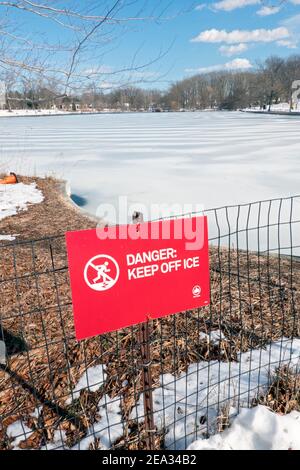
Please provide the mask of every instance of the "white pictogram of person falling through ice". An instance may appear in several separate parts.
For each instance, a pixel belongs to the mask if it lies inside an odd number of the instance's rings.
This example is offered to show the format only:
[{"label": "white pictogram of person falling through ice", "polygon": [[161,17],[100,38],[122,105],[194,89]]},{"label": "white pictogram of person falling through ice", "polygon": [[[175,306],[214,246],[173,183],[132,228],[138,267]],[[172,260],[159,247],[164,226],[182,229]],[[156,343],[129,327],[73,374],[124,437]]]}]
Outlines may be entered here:
[{"label": "white pictogram of person falling through ice", "polygon": [[[118,279],[119,275],[119,267],[116,261],[112,257],[105,255],[100,255],[91,259],[86,265],[84,273],[84,277],[87,284],[90,288],[94,290],[101,291],[109,289],[114,286]],[[88,272],[91,267],[97,274],[97,277],[92,277]],[[115,276],[109,274],[113,271],[109,268],[110,265],[115,267]],[[100,260],[105,261],[98,265],[96,261]]]},{"label": "white pictogram of person falling through ice", "polygon": [[109,286],[107,285],[114,282],[114,279],[107,274],[108,273],[112,271],[108,268],[109,263],[105,262],[104,264],[97,266],[92,263],[89,265],[97,271],[97,276],[93,281],[94,284],[99,284],[101,279],[103,280],[101,284],[102,284],[103,288]]}]

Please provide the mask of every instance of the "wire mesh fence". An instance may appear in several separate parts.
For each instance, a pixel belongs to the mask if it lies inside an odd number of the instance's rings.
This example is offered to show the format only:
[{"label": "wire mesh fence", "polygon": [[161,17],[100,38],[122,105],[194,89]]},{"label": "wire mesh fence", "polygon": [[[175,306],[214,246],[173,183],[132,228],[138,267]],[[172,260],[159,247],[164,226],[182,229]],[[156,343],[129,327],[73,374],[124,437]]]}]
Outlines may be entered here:
[{"label": "wire mesh fence", "polygon": [[[147,449],[150,435],[146,432],[143,399],[146,386],[142,379],[143,361],[143,348],[148,348],[151,359],[153,410],[153,428],[151,432],[155,449],[185,449],[195,440],[205,438],[223,429],[241,408],[253,406],[271,383],[273,374],[281,370],[297,372],[300,355],[299,295],[300,291],[300,196],[215,209],[206,211],[209,221],[211,296],[211,306],[148,322],[149,340],[146,345],[141,340],[138,326],[79,342],[75,340],[65,241],[64,236],[0,244],[0,281],[1,345],[6,347],[0,358],[0,449]],[[126,305],[120,305],[120,313],[126,315]]]}]

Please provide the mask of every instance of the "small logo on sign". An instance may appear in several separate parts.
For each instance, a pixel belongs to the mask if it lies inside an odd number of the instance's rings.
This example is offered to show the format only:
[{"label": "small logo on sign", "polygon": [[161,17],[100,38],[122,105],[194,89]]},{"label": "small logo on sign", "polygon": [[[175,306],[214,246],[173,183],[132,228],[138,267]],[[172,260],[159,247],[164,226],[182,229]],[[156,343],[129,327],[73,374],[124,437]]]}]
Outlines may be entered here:
[{"label": "small logo on sign", "polygon": [[87,285],[92,289],[96,291],[105,291],[111,289],[115,285],[118,280],[120,272],[119,266],[115,259],[110,256],[106,255],[98,255],[89,260],[85,267],[84,272],[84,278]]},{"label": "small logo on sign", "polygon": [[197,286],[194,286],[192,290],[193,296],[195,298],[199,298],[201,295],[201,287],[199,285],[195,285]]}]

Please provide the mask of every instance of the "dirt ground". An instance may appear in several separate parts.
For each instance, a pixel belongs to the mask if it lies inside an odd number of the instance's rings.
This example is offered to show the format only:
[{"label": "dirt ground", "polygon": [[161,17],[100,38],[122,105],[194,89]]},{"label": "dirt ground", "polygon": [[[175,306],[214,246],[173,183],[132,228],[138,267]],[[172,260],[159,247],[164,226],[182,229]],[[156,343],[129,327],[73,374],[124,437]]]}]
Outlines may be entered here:
[{"label": "dirt ground", "polygon": [[[132,422],[128,418],[142,390],[140,355],[137,327],[79,342],[74,337],[72,308],[64,234],[66,230],[94,228],[95,222],[77,211],[58,191],[59,183],[51,179],[34,179],[46,198],[43,204],[31,206],[28,211],[0,222],[0,233],[20,233],[18,244],[0,244],[0,312],[4,338],[8,348],[9,361],[0,367],[0,449],[9,449],[12,443],[6,433],[7,426],[22,418],[34,432],[31,437],[22,441],[19,447],[36,449],[52,441],[56,429],[66,431],[67,446],[72,446],[85,435],[89,426],[98,421],[97,404],[104,394],[114,397],[121,396],[125,436],[114,444],[119,448],[134,449],[146,447],[143,424]],[[300,276],[299,263],[293,260],[236,251],[228,247],[210,247],[211,285],[211,306],[150,322],[150,346],[152,362],[153,387],[159,386],[160,374],[170,373],[177,376],[192,363],[216,359],[222,361],[237,361],[239,353],[255,348],[264,348],[269,342],[284,337],[300,337],[299,307],[300,303]],[[87,368],[96,364],[105,364],[107,373],[106,384],[96,392],[85,390],[75,402],[68,404],[71,391]],[[200,333],[208,334],[220,329],[225,337],[216,345],[202,338]],[[154,441],[158,449],[163,447],[163,435],[157,434]],[[43,409],[39,419],[30,415],[38,405]],[[101,447],[101,442],[95,441],[93,448]],[[23,183],[33,179],[22,178]]]}]

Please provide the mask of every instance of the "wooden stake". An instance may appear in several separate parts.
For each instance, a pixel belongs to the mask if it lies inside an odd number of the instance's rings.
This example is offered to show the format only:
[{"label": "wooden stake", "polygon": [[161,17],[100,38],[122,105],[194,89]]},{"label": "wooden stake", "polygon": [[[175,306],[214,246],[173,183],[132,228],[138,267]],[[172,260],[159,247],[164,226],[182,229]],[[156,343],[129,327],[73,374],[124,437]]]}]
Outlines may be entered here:
[{"label": "wooden stake", "polygon": [[[147,450],[155,450],[155,430],[153,408],[152,378],[151,363],[150,336],[150,328],[149,321],[148,321],[139,325],[138,341],[140,346],[141,354],[141,360],[140,362],[142,370],[142,385],[144,408],[144,418]],[[134,212],[132,219],[133,224],[138,225],[143,222],[143,214],[139,212]]]},{"label": "wooden stake", "polygon": [[142,378],[142,386],[144,402],[144,410],[145,424],[146,440],[147,450],[155,450],[155,441],[154,436],[155,430],[153,410],[152,376],[151,365],[150,338],[150,327],[148,321],[139,325],[139,341],[141,349],[141,356]]}]

